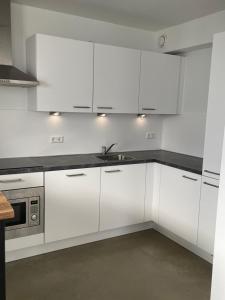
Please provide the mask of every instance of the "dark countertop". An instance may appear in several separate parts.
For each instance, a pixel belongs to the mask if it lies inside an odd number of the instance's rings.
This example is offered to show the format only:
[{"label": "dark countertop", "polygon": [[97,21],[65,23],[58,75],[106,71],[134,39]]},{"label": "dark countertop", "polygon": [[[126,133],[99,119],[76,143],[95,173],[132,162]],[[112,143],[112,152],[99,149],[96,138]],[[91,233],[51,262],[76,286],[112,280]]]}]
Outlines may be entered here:
[{"label": "dark countertop", "polygon": [[151,150],[147,151],[137,151],[121,152],[126,155],[134,158],[133,160],[108,162],[100,159],[95,156],[101,154],[88,154],[66,155],[50,156],[32,157],[10,158],[4,158],[0,159],[0,175],[24,173],[29,173],[34,172],[73,169],[107,166],[130,164],[134,164],[150,162],[155,162],[188,171],[198,174],[202,175],[202,165],[203,159],[198,157],[191,156],[177,153],[163,150]]}]

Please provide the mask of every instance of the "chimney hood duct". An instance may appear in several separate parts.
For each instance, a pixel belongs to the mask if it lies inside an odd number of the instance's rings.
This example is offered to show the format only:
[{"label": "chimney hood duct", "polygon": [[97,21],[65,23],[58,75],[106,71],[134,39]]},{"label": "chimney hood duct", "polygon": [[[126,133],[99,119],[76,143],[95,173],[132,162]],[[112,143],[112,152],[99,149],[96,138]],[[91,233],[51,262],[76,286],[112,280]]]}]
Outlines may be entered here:
[{"label": "chimney hood duct", "polygon": [[23,72],[13,66],[12,61],[11,35],[11,11],[10,0],[0,0],[0,85],[11,86],[29,87],[33,87],[38,85],[38,81],[34,77]]}]

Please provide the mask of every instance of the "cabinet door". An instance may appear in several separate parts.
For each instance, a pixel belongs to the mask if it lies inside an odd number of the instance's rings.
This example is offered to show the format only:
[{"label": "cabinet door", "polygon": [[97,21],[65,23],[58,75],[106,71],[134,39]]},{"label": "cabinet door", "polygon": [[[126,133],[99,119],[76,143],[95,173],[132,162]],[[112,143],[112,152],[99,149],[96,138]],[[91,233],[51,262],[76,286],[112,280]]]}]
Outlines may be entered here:
[{"label": "cabinet door", "polygon": [[104,167],[101,171],[101,186],[100,209],[100,230],[106,230],[144,222],[144,207],[145,185],[145,176],[146,164],[139,164],[137,165],[132,165],[108,167]]},{"label": "cabinet door", "polygon": [[180,66],[181,62],[181,58],[177,56],[144,51],[142,51],[141,58],[141,72],[140,87],[139,110],[140,113],[163,114],[176,114],[177,112],[179,89]]},{"label": "cabinet door", "polygon": [[198,246],[207,252],[213,255],[214,247],[215,230],[216,222],[217,211],[218,191],[219,185],[218,180],[212,179],[203,176],[202,183],[201,195],[200,208],[199,221],[198,242]]},{"label": "cabinet door", "polygon": [[219,179],[222,153],[223,136],[224,132],[225,120],[224,116],[225,112],[225,86],[224,82],[225,74],[225,34],[220,34],[215,36],[213,44],[211,71],[210,79],[209,96],[207,114],[206,128],[205,143],[204,151],[203,172],[204,175],[217,179]]},{"label": "cabinet door", "polygon": [[146,184],[145,205],[145,222],[149,221],[153,221],[158,224],[158,214],[159,206],[160,186],[161,166],[160,164],[154,163],[149,163],[148,165],[147,163],[146,176]]},{"label": "cabinet door", "polygon": [[165,166],[162,166],[161,175],[160,197],[159,212],[159,224],[166,229],[170,231],[180,237],[194,244],[197,244],[198,223],[199,207],[200,198],[201,180],[201,176],[199,175],[169,167]]},{"label": "cabinet door", "polygon": [[[41,111],[79,112],[92,112],[93,81],[93,43],[85,42],[69,39],[38,34],[28,42],[28,56],[34,57],[27,60],[30,71],[35,70],[35,74],[40,82],[40,85],[31,91],[31,95],[36,98],[36,110]],[[35,55],[30,54],[33,51]]]},{"label": "cabinet door", "polygon": [[140,74],[140,51],[132,49],[105,45],[95,44],[94,53],[94,111],[97,112],[122,113],[137,113],[138,111],[139,78]]},{"label": "cabinet door", "polygon": [[46,242],[50,242],[74,237],[99,231],[98,230],[99,220],[99,205],[100,183],[100,168],[93,168],[89,169],[82,169],[46,172],[45,179],[45,238]]}]

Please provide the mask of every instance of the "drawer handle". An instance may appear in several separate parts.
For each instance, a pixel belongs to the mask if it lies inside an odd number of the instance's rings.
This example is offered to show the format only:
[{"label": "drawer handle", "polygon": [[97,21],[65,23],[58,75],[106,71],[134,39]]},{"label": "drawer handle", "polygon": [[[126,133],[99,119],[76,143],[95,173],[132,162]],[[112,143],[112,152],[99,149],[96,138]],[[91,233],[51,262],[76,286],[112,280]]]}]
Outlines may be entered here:
[{"label": "drawer handle", "polygon": [[12,179],[4,180],[0,180],[0,183],[12,183],[21,182],[24,180],[20,178],[16,179]]},{"label": "drawer handle", "polygon": [[122,171],[118,169],[116,170],[110,170],[104,172],[106,173],[117,173],[122,172]]},{"label": "drawer handle", "polygon": [[204,170],[204,172],[211,174],[212,174],[220,176],[220,173],[213,172],[208,170]]},{"label": "drawer handle", "polygon": [[151,111],[156,111],[158,109],[154,108],[142,108],[142,110]]},{"label": "drawer handle", "polygon": [[109,107],[99,106],[96,108],[101,109],[111,109],[109,110],[113,109],[113,107]]},{"label": "drawer handle", "polygon": [[188,179],[194,181],[198,181],[198,179],[194,178],[184,175],[182,177],[186,179]]},{"label": "drawer handle", "polygon": [[86,176],[86,174],[84,173],[79,173],[75,174],[68,174],[65,176],[70,177],[77,177]]},{"label": "drawer handle", "polygon": [[73,106],[73,108],[78,109],[88,109],[92,107],[88,106]]},{"label": "drawer handle", "polygon": [[219,188],[219,186],[217,185],[212,184],[207,182],[203,182],[204,184],[212,187]]}]

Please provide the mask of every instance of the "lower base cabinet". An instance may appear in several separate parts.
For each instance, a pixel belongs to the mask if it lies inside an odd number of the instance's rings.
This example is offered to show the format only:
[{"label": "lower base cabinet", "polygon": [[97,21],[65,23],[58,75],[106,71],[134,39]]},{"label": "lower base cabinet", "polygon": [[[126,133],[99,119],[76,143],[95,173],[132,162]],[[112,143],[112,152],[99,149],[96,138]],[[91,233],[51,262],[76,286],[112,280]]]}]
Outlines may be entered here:
[{"label": "lower base cabinet", "polygon": [[146,183],[145,204],[145,219],[144,217],[145,222],[152,221],[156,223],[157,225],[158,221],[159,200],[159,199],[161,171],[161,166],[163,165],[156,163],[148,163],[146,169]]},{"label": "lower base cabinet", "polygon": [[214,244],[215,232],[217,212],[218,196],[219,181],[215,179],[211,179],[203,176],[202,181],[201,197],[200,206],[199,220],[198,241],[198,247],[211,254],[213,254],[214,250]]},{"label": "lower base cabinet", "polygon": [[45,242],[51,242],[66,239],[91,233],[99,231],[99,206],[100,184],[100,168],[92,168],[90,169],[81,169],[61,171],[53,171],[45,173]]},{"label": "lower base cabinet", "polygon": [[134,165],[122,165],[110,167],[103,167],[101,170],[101,186],[100,209],[100,230],[107,230],[144,222],[144,209],[145,187],[146,164],[136,164]]},{"label": "lower base cabinet", "polygon": [[165,166],[162,166],[161,171],[160,199],[159,204],[159,225],[185,240],[193,244],[197,245],[198,226],[199,208],[201,188],[201,176],[196,174]]}]

